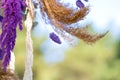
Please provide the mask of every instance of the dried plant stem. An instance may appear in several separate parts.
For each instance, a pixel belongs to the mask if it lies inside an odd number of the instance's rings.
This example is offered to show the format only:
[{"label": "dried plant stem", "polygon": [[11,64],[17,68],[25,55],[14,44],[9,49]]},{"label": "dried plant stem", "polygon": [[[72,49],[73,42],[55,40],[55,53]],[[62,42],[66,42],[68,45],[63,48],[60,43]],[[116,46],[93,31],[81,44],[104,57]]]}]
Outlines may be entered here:
[{"label": "dried plant stem", "polygon": [[26,30],[27,28],[26,36],[26,57],[25,70],[23,80],[32,80],[33,73],[32,72],[33,58],[33,49],[31,35],[32,22],[31,19],[30,15],[28,12],[26,23]]},{"label": "dried plant stem", "polygon": [[33,78],[32,68],[33,62],[33,49],[32,42],[33,44],[31,37],[31,31],[33,23],[33,19],[34,11],[32,11],[33,9],[33,4],[31,0],[27,0],[28,10],[28,11],[25,23],[26,29],[27,30],[26,35],[26,57],[25,70],[23,80],[32,80]]}]

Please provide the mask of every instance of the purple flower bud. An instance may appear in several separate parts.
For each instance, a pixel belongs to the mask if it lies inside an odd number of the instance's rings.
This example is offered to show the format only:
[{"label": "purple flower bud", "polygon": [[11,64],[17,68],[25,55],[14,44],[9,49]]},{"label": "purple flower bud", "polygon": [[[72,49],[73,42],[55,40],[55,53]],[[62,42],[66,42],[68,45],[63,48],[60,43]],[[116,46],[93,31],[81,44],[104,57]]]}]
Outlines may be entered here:
[{"label": "purple flower bud", "polygon": [[89,1],[87,0],[83,0],[87,2]]},{"label": "purple flower bud", "polygon": [[76,3],[76,4],[79,8],[83,8],[85,5],[79,0],[77,0]]},{"label": "purple flower bud", "polygon": [[53,33],[50,33],[49,37],[55,42],[59,44],[61,44],[61,42],[59,38],[56,34],[52,32]]},{"label": "purple flower bud", "polygon": [[22,11],[24,12],[26,8],[27,4],[26,6],[25,0],[20,0],[21,6]]},{"label": "purple flower bud", "polygon": [[4,59],[3,58],[2,54],[2,50],[0,48],[0,60]]},{"label": "purple flower bud", "polygon": [[4,17],[0,15],[0,22],[2,22],[3,18]]}]

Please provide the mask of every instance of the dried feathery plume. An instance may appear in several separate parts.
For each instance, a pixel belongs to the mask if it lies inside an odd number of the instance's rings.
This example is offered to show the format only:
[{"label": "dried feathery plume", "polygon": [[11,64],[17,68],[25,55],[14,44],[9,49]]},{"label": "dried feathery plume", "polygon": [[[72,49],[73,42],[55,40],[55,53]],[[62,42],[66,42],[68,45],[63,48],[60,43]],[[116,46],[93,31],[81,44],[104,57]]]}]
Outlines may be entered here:
[{"label": "dried feathery plume", "polygon": [[71,34],[72,35],[73,35],[81,39],[87,43],[90,44],[95,42],[105,36],[108,32],[105,33],[100,35],[101,34],[97,35],[99,34],[90,34],[87,29],[89,29],[87,27],[83,28],[78,28],[68,27],[70,28],[66,28],[65,31]]},{"label": "dried feathery plume", "polygon": [[[75,11],[72,9],[67,8],[60,3],[55,0],[42,0],[44,1],[39,1],[39,3],[43,6],[39,7],[41,8],[42,15],[45,16],[45,12],[47,14],[49,21],[50,19],[51,25],[52,23],[55,27],[55,28],[60,30],[62,32],[60,33],[65,32],[66,32],[70,34],[79,38],[88,43],[93,43],[95,42],[106,35],[107,33],[107,32],[103,34],[97,35],[90,34],[87,29],[79,27],[74,27],[69,24],[71,24],[76,23],[81,20],[83,20],[86,15],[87,15],[89,11],[89,7],[84,6],[84,4],[79,0],[80,2],[76,4],[80,9],[77,11]],[[84,0],[87,2],[88,2],[88,0]]]},{"label": "dried feathery plume", "polygon": [[44,7],[43,11],[44,11],[48,14],[49,18],[49,19],[53,19],[63,23],[66,24],[70,24],[75,23],[80,20],[81,20],[87,15],[89,11],[88,7],[85,7],[75,12],[74,11],[74,10],[67,8],[64,6],[62,6],[62,4],[58,2],[57,2],[54,0],[45,0],[42,2],[42,6],[44,6],[43,9]]}]

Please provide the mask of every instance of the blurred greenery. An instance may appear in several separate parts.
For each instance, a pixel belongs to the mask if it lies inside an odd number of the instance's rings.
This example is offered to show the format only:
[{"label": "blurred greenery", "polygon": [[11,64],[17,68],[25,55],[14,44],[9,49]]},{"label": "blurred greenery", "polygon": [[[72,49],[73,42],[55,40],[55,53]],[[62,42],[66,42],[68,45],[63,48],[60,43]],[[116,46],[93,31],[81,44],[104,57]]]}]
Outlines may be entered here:
[{"label": "blurred greenery", "polygon": [[[49,65],[44,62],[42,58],[43,57],[42,53],[43,54],[39,47],[41,43],[43,43],[45,39],[44,37],[42,38],[32,36],[33,41],[34,53],[34,57],[33,74],[34,80],[120,80],[120,42],[119,40],[117,41],[113,39],[111,35],[109,32],[106,36],[97,42],[91,45],[89,45],[80,40],[76,46],[72,47],[65,52],[65,58],[63,62],[60,62],[56,64]],[[21,79],[22,79],[24,72],[25,57],[26,53],[25,37],[26,36],[25,31],[26,33],[25,28],[22,32],[18,30],[17,38],[16,43],[15,50],[16,62],[15,67],[16,65],[16,72]],[[52,54],[52,51],[51,52]]]}]

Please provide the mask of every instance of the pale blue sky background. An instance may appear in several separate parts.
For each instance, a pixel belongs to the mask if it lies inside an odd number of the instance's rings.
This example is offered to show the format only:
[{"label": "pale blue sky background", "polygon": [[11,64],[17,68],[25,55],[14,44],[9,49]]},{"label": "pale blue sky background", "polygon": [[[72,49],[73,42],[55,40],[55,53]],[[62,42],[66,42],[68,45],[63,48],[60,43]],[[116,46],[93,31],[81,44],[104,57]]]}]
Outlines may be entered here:
[{"label": "pale blue sky background", "polygon": [[90,19],[95,24],[97,29],[102,29],[102,30],[107,28],[111,30],[110,31],[114,34],[112,35],[117,36],[119,35],[120,37],[119,33],[120,35],[120,0],[91,0],[89,1],[91,6],[91,10],[89,14],[88,15],[88,19]]}]

